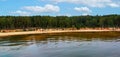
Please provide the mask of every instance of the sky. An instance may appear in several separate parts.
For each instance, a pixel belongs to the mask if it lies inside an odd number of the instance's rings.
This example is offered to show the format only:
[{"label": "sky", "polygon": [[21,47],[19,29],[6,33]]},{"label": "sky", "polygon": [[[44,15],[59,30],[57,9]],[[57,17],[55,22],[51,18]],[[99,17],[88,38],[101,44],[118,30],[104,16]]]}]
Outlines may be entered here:
[{"label": "sky", "polygon": [[10,15],[15,16],[28,16],[41,15],[58,16],[72,16],[87,15],[103,15],[116,14],[120,14],[120,0],[0,0],[0,16],[6,16]]}]

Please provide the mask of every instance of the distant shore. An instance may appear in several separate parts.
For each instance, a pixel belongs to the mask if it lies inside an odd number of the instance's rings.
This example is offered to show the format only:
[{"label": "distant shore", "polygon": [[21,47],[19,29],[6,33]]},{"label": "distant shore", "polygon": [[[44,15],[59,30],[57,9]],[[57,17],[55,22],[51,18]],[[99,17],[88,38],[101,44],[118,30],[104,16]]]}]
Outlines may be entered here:
[{"label": "distant shore", "polygon": [[108,32],[115,31],[120,32],[120,30],[47,30],[43,31],[30,31],[18,32],[10,32],[4,33],[0,33],[0,37],[6,36],[10,36],[21,35],[26,35],[33,34],[37,34],[50,33],[59,33],[72,32]]}]

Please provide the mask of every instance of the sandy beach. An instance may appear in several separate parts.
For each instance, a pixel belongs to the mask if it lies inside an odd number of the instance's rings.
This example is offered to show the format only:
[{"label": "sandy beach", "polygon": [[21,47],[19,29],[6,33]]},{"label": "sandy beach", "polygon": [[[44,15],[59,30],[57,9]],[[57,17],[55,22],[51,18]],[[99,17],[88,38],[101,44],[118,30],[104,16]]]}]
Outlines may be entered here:
[{"label": "sandy beach", "polygon": [[[58,33],[71,32],[105,32],[114,31],[112,30],[56,30],[52,31],[31,31],[19,32],[12,32],[4,33],[0,33],[0,37],[7,36],[22,35],[35,34],[50,33]],[[120,30],[114,30],[119,32],[120,32]]]}]

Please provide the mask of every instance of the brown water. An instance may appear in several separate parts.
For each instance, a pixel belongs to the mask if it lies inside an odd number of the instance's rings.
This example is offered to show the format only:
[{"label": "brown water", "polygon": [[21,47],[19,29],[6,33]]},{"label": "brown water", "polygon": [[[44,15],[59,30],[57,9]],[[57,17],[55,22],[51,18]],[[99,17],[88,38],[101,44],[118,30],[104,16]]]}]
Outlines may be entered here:
[{"label": "brown water", "polygon": [[4,37],[0,37],[0,57],[120,57],[120,32],[100,32],[98,33],[69,33],[53,34],[47,34],[31,35],[14,36]]}]

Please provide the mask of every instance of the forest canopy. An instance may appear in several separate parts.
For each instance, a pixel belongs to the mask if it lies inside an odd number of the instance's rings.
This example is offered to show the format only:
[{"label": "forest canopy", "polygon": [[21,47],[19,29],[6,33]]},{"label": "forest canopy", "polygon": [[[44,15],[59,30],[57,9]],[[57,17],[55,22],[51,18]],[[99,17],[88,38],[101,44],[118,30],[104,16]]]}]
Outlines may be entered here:
[{"label": "forest canopy", "polygon": [[71,17],[65,16],[0,16],[0,29],[16,29],[21,28],[19,29],[30,28],[34,27],[41,28],[73,28],[71,27],[80,28],[86,28],[84,27],[90,28],[94,28],[98,27],[103,28],[113,27],[118,28],[120,27],[120,15],[111,15],[97,16],[99,15],[95,16],[91,16],[87,15],[89,16],[69,16]]}]

